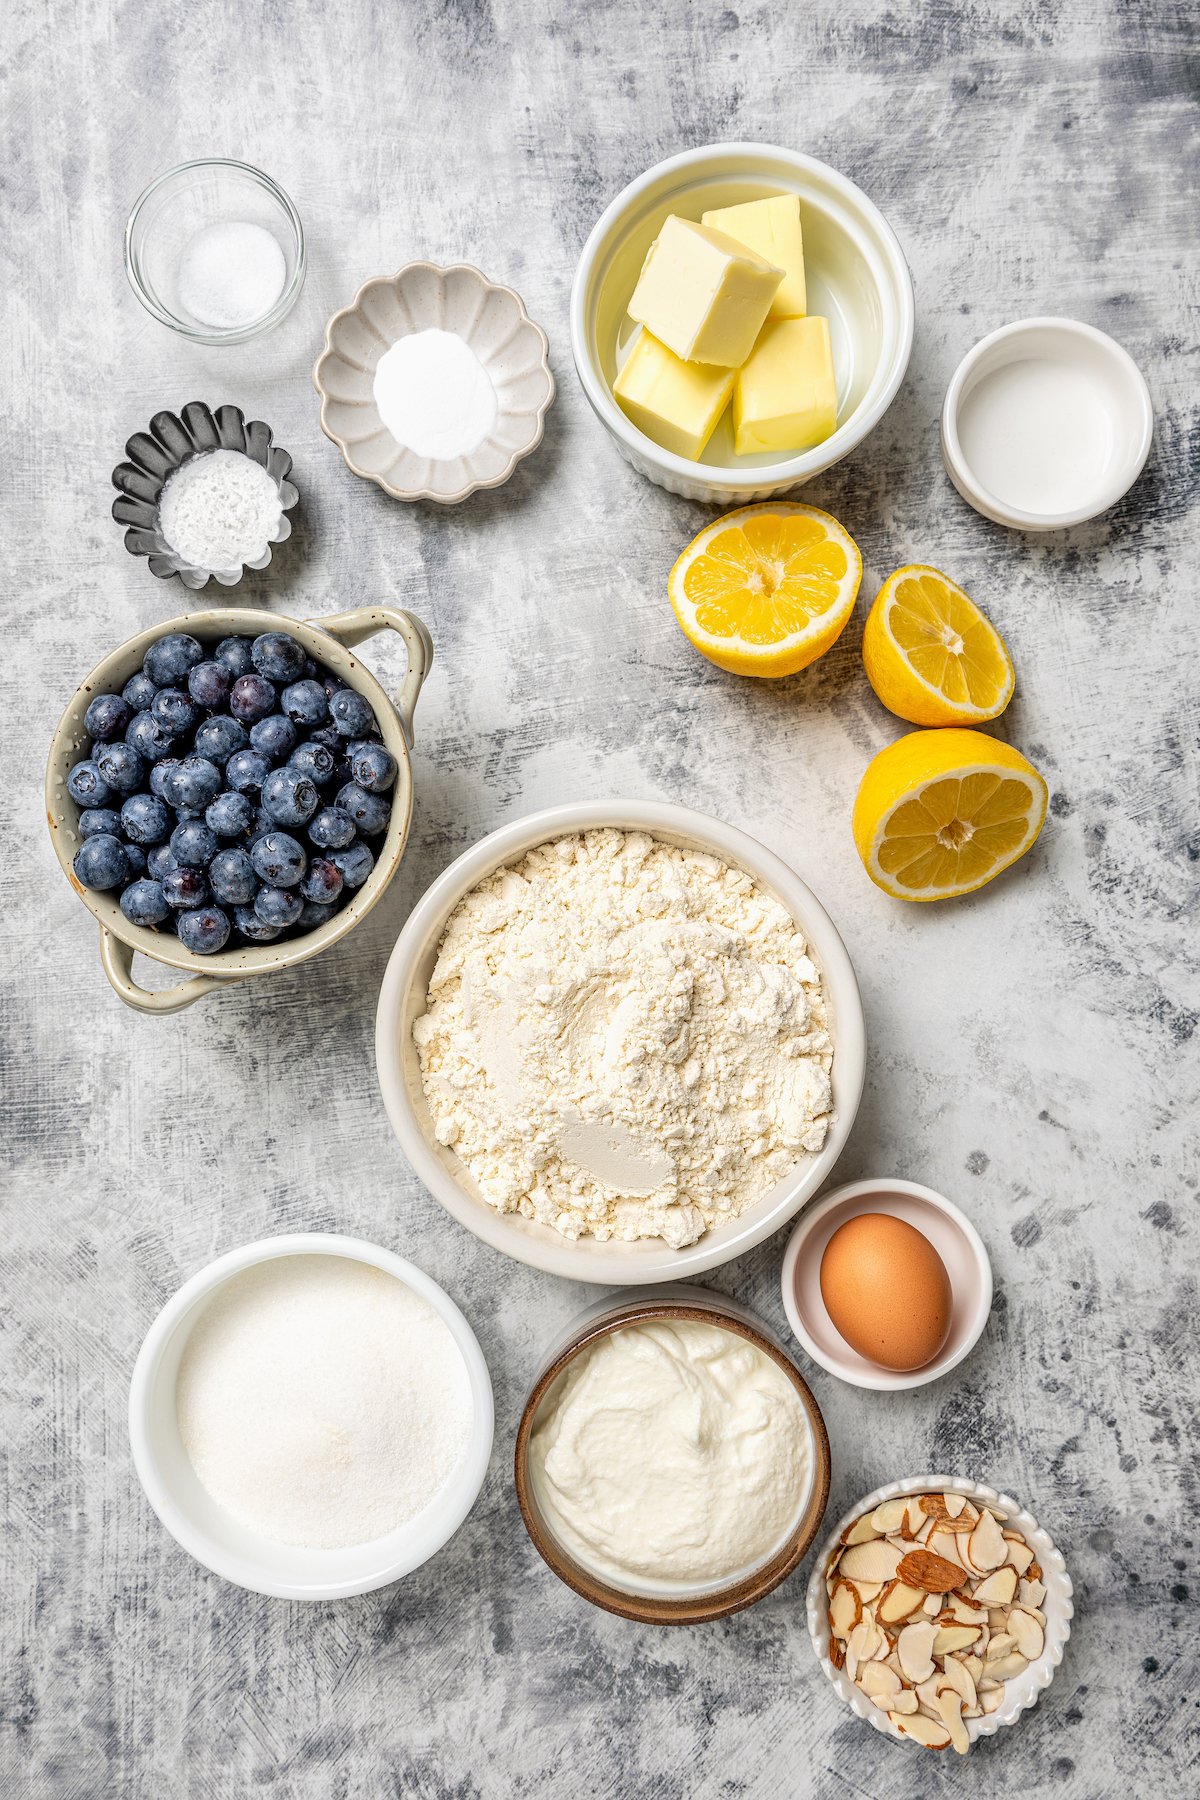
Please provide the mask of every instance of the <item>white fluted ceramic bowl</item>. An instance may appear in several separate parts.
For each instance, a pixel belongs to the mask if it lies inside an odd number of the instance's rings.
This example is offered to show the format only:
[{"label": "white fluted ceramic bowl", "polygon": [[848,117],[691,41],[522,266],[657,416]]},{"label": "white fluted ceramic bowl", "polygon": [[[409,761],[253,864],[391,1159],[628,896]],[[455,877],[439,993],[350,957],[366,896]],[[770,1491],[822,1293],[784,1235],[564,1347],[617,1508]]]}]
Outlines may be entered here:
[{"label": "white fluted ceramic bowl", "polygon": [[[556,395],[545,333],[529,317],[517,292],[489,281],[472,265],[439,266],[415,261],[391,276],[375,278],[362,285],[352,305],[335,314],[327,326],[324,349],[312,373],[321,402],[321,429],[339,448],[349,468],[398,500],[457,504],[479,489],[501,486],[543,439],[545,414]],[[470,346],[486,369],[497,396],[496,420],[484,441],[466,456],[436,460],[403,447],[384,426],[374,396],[374,374],[381,356],[401,338],[430,328],[454,332]]]},{"label": "white fluted ceramic bowl", "polygon": [[1035,1519],[1011,1497],[989,1486],[958,1477],[932,1475],[900,1479],[877,1489],[860,1499],[838,1522],[825,1541],[814,1564],[806,1592],[809,1636],[821,1665],[839,1696],[859,1717],[896,1742],[911,1746],[916,1741],[899,1732],[881,1710],[844,1673],[831,1664],[826,1573],[830,1559],[840,1546],[842,1534],[853,1521],[888,1500],[913,1493],[953,1492],[994,1510],[1023,1535],[1041,1566],[1046,1595],[1041,1608],[1046,1618],[1044,1651],[1019,1677],[1005,1684],[1003,1701],[996,1713],[962,1721],[972,1742],[1015,1722],[1048,1688],[1062,1660],[1073,1617],[1073,1585],[1061,1553]]}]

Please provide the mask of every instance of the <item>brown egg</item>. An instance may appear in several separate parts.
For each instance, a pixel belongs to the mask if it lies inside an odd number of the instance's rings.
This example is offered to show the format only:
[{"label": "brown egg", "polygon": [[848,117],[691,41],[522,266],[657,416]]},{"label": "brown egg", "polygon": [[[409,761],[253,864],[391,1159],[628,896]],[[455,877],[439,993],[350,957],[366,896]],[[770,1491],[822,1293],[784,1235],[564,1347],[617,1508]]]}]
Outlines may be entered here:
[{"label": "brown egg", "polygon": [[951,1288],[945,1265],[929,1240],[909,1223],[887,1214],[865,1213],[848,1220],[831,1236],[820,1262],[820,1289],[831,1320],[846,1342],[864,1358],[891,1369],[903,1371],[919,1369],[937,1355],[947,1337],[951,1313]]}]

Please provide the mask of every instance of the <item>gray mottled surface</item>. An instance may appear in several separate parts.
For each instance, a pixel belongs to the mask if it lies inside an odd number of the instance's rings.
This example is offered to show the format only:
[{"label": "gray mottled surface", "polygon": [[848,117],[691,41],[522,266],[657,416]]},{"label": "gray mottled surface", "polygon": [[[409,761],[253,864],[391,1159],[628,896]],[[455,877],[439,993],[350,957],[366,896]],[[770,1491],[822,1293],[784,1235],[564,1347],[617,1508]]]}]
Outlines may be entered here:
[{"label": "gray mottled surface", "polygon": [[[315,6],[59,4],[8,13],[0,119],[5,606],[0,1024],[4,1033],[3,1534],[0,1538],[0,1789],[9,1796],[284,1797],[884,1795],[1183,1794],[1196,1731],[1195,1512],[1197,752],[1194,341],[1195,120],[1185,73],[1188,8],[1106,0],[1017,5],[817,0],[802,7],[338,0]],[[521,1532],[507,1472],[514,1422],[544,1340],[588,1295],[495,1257],[446,1219],[406,1170],[376,1096],[371,1047],[374,994],[395,933],[424,884],[478,834],[539,804],[618,791],[688,800],[746,826],[796,865],[831,904],[860,970],[872,1043],[867,1093],[840,1175],[897,1171],[948,1192],[976,1219],[995,1261],[997,1299],[985,1342],[955,1377],[906,1398],[866,1396],[811,1372],[833,1441],[835,1510],[878,1482],[935,1465],[991,1479],[1025,1499],[1067,1552],[1080,1607],[1065,1666],[1038,1710],[959,1767],[885,1742],[842,1711],[810,1655],[797,1576],[754,1612],[708,1629],[655,1633],[591,1612],[544,1571]],[[618,460],[582,402],[566,343],[568,287],[582,238],[609,195],[676,148],[739,135],[799,145],[855,176],[898,228],[915,273],[919,323],[908,383],[869,445],[811,489],[859,538],[873,584],[908,559],[942,564],[988,607],[1013,647],[1020,689],[1002,728],[1052,780],[1053,813],[1035,855],[975,902],[906,912],[871,889],[849,841],[848,805],[865,760],[898,729],[872,698],[858,663],[859,618],[819,668],[777,687],[738,683],[697,660],[674,628],[663,587],[670,560],[707,515],[646,485]],[[156,1023],[123,1010],[102,981],[94,928],[53,864],[38,797],[46,742],[74,682],[99,654],[184,600],[125,555],[108,513],[110,466],[154,410],[199,396],[265,416],[294,455],[304,502],[299,539],[242,593],[302,615],[387,596],[425,615],[440,657],[420,710],[412,847],[387,902],[322,962]],[[442,1556],[390,1592],[309,1610],[252,1597],[205,1575],[161,1531],[131,1473],[124,1420],[128,1375],[144,1329],[180,1281],[222,1249],[289,1227],[342,1228],[399,1248],[448,1285],[478,1329],[496,1381],[498,1449],[479,1508]],[[560,394],[542,450],[504,491],[453,512],[403,509],[352,477],[320,434],[308,374],[325,317],[366,278],[416,255],[470,259],[519,287],[550,335]],[[1111,517],[1062,537],[1027,541],[984,523],[948,487],[937,452],[937,407],[968,343],[1012,316],[1073,313],[1115,331],[1148,373],[1159,421],[1151,467]],[[226,152],[265,166],[292,191],[309,229],[312,275],[290,322],[260,347],[192,349],[142,315],[124,282],[119,242],[128,205],[150,175],[185,156]],[[780,1326],[778,1239],[716,1278]]]}]

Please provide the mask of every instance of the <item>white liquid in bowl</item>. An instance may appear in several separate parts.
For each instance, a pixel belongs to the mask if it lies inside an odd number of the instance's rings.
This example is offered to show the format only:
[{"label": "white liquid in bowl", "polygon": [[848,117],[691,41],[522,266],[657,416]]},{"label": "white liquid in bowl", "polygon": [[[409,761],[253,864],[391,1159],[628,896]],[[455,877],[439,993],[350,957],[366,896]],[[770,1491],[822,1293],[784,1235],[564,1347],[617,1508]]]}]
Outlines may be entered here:
[{"label": "white liquid in bowl", "polygon": [[976,480],[999,500],[1022,511],[1040,514],[1066,513],[1086,505],[1105,486],[1114,453],[1114,430],[1110,399],[1095,372],[1077,362],[1027,357],[1003,363],[983,376],[963,398],[957,426],[964,457]]}]

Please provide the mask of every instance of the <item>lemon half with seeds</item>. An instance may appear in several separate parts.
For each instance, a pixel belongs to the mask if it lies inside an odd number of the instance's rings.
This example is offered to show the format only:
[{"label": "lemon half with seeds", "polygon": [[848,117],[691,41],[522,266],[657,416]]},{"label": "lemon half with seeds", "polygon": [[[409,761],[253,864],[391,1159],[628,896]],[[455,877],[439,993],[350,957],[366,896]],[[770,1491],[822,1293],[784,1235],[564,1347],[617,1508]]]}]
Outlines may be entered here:
[{"label": "lemon half with seeds", "polygon": [[908,565],[886,579],[870,610],[864,634],[863,657],[869,681],[882,703],[900,718],[925,726],[973,725],[997,717],[1006,707],[1014,690],[1014,671],[1004,640],[965,592],[941,572],[929,566]]},{"label": "lemon half with seeds", "polygon": [[1046,816],[1048,784],[1019,751],[981,732],[959,729],[938,729],[909,733],[880,752],[867,767],[856,796],[852,822],[855,844],[871,879],[888,894],[904,900],[926,902],[956,896],[980,887],[1018,859],[1035,842]]},{"label": "lemon half with seeds", "polygon": [[729,672],[772,678],[787,676],[807,667],[830,648],[850,619],[863,568],[858,548],[844,528],[826,512],[799,503],[773,502],[743,507],[724,516],[701,532],[684,550],[669,574],[669,594],[678,622],[692,645],[711,661]]}]

